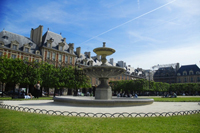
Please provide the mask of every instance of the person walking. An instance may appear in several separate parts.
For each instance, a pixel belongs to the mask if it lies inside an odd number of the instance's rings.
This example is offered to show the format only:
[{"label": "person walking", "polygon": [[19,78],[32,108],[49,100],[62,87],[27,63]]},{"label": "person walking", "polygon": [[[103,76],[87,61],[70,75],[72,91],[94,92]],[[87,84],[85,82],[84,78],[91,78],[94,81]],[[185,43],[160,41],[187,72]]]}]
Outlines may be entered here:
[{"label": "person walking", "polygon": [[39,98],[40,92],[40,82],[39,80],[35,86],[34,84],[35,90],[35,97],[38,98]]}]

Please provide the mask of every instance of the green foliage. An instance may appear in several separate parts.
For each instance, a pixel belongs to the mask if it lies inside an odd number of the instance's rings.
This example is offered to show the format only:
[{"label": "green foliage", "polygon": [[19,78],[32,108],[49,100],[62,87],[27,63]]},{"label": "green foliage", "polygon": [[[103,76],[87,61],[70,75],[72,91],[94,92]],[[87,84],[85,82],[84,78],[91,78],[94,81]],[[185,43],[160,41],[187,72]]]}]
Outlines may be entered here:
[{"label": "green foliage", "polygon": [[[90,79],[85,75],[79,76],[75,76],[75,69],[70,66],[68,67],[56,67],[47,63],[41,62],[42,63],[30,62],[18,59],[12,59],[5,57],[0,57],[0,82],[7,83],[12,83],[16,84],[17,83],[28,84],[32,84],[32,85],[37,83],[37,81],[41,81],[40,82],[43,87],[51,88],[55,88],[54,87],[58,89],[62,87],[73,88],[74,88],[76,83],[76,87],[81,88],[86,88],[91,87],[90,83]],[[81,80],[77,79],[81,77]],[[78,70],[81,71],[83,70]]]},{"label": "green foliage", "polygon": [[188,91],[186,92],[191,92],[193,95],[196,91],[200,91],[200,84],[194,83],[177,83],[171,84],[159,82],[154,82],[150,81],[150,82],[146,80],[142,79],[137,79],[139,80],[130,80],[114,81],[110,81],[110,85],[114,91],[122,92],[123,91],[127,92],[138,91],[146,91],[163,92],[173,92],[182,93]]}]

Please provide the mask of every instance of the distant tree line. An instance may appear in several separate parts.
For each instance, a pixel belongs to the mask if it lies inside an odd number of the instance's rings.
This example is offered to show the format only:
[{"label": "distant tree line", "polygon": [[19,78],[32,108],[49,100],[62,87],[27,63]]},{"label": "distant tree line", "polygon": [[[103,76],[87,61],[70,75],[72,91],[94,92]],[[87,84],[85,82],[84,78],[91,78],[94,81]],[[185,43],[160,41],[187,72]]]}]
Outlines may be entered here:
[{"label": "distant tree line", "polygon": [[145,94],[147,91],[149,95],[150,94],[155,95],[158,94],[164,94],[164,92],[170,92],[168,93],[174,92],[180,95],[181,94],[185,93],[186,94],[194,95],[200,91],[200,84],[198,83],[177,83],[171,84],[160,82],[156,82],[150,81],[143,79],[139,79],[137,80],[130,80],[114,81],[110,81],[109,83],[112,88],[112,89],[116,94],[116,92],[120,93],[126,92],[124,93],[131,94],[136,93],[136,92],[140,94]]},{"label": "distant tree line", "polygon": [[[60,66],[56,67],[47,63],[43,62],[39,63],[35,62],[30,62],[25,60],[17,59],[12,59],[5,57],[0,57],[0,82],[6,84],[12,84],[13,86],[13,93],[15,90],[15,85],[17,84],[21,84],[27,86],[33,85],[37,83],[37,81],[40,81],[42,87],[50,88],[52,88],[59,89],[64,87],[69,88],[87,88],[91,87],[90,83],[90,79],[85,75],[84,74],[78,77],[75,73],[75,67],[69,66]],[[81,70],[79,69],[79,71],[83,71]]]}]

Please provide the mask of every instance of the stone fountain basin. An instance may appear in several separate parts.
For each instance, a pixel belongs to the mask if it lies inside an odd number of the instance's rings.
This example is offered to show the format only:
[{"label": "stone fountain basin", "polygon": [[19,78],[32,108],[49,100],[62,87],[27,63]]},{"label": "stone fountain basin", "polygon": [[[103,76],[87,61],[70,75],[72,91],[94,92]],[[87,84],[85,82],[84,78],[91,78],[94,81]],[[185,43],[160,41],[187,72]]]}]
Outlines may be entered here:
[{"label": "stone fountain basin", "polygon": [[125,71],[125,69],[119,67],[111,66],[93,66],[84,68],[83,69],[87,75],[92,76],[90,77],[102,78],[106,78],[115,77],[124,73]]},{"label": "stone fountain basin", "polygon": [[119,97],[121,98],[115,97],[111,98],[113,99],[108,100],[96,99],[93,97],[81,97],[75,96],[77,97],[71,96],[57,96],[53,98],[54,102],[62,103],[66,105],[67,106],[77,106],[99,107],[120,107],[137,106],[148,105],[153,103],[154,101],[153,99],[139,98],[127,98]]}]

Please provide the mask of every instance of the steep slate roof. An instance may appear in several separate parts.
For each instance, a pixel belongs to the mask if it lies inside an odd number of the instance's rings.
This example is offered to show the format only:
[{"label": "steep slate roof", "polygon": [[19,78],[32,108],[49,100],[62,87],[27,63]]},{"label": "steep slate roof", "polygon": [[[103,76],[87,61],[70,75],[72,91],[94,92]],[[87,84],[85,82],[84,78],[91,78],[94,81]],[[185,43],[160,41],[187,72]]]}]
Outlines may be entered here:
[{"label": "steep slate roof", "polygon": [[[55,33],[48,30],[43,36],[42,39],[42,47],[46,47],[47,43],[47,40],[50,40],[51,38],[55,41],[52,42],[52,47],[53,49],[57,49],[58,51],[58,45],[61,41],[62,43],[63,37],[59,34]],[[65,41],[64,52],[68,52],[69,54],[69,46]],[[76,54],[74,52],[73,50],[73,54]]]},{"label": "steep slate roof", "polygon": [[189,71],[192,70],[193,70],[193,71],[195,75],[198,70],[200,73],[200,71],[199,67],[195,64],[193,65],[188,65],[182,66],[178,69],[177,73],[180,73],[180,75],[183,75],[183,71],[186,71],[187,73],[187,75],[189,75]]},{"label": "steep slate roof", "polygon": [[159,68],[154,74],[154,76],[161,76],[159,75],[165,76],[167,74],[171,75],[175,75],[176,74],[176,70],[172,67],[161,67],[163,68]]},{"label": "steep slate roof", "polygon": [[[24,36],[20,35],[10,32],[4,30],[0,32],[0,41],[4,42],[4,47],[9,48],[10,50],[11,42],[12,41],[17,41],[19,44],[19,49],[17,50],[22,51],[23,51],[23,47],[25,43],[26,44],[31,43],[31,47],[30,52],[32,54],[36,54],[35,51],[38,50],[39,50],[39,48],[31,39]],[[9,39],[4,39],[4,36],[7,36],[8,38]]]}]

